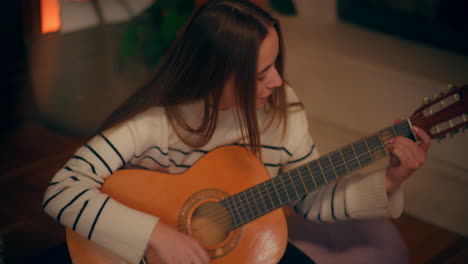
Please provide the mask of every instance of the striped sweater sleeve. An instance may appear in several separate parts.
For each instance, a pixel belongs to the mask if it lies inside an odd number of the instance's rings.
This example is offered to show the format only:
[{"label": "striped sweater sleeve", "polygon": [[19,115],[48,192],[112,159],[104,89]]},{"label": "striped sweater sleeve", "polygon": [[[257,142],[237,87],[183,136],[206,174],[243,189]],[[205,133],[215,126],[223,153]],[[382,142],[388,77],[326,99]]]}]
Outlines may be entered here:
[{"label": "striped sweater sleeve", "polygon": [[44,210],[58,222],[75,231],[123,258],[130,263],[138,263],[142,258],[147,246],[151,232],[157,222],[158,218],[135,210],[125,206],[103,193],[99,189],[110,174],[123,167],[134,154],[135,145],[130,127],[126,124],[96,136],[83,146],[79,148],[63,168],[56,173],[46,191],[42,206]]},{"label": "striped sweater sleeve", "polygon": [[[389,218],[389,217],[396,218],[400,216],[403,210],[403,191],[399,188],[387,195],[384,184],[384,170],[382,169],[368,174],[355,173],[334,181],[310,193],[294,203],[292,205],[295,211],[310,220],[319,222],[324,221],[336,221],[350,219]],[[288,131],[294,131],[294,133],[289,133],[286,138],[285,145],[290,151],[292,155],[287,156],[281,171],[288,171],[314,160],[319,157],[319,153],[309,132],[308,122],[304,109],[290,114],[288,123]]]}]

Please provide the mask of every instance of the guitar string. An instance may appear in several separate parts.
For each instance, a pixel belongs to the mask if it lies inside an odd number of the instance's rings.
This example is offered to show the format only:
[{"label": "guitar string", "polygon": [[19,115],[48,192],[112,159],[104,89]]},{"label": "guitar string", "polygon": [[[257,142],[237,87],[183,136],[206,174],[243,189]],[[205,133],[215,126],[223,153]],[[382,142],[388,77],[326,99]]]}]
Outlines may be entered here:
[{"label": "guitar string", "polygon": [[[415,115],[411,118],[415,117],[414,118],[416,119],[410,119],[412,124],[416,126],[418,126],[417,122],[418,123],[422,121],[424,121],[428,119],[428,117],[426,117],[423,113],[419,113],[421,114]],[[441,130],[442,134],[446,134],[449,130],[450,129],[447,129],[442,131]],[[421,117],[417,116],[419,115],[423,116]],[[463,123],[464,122],[460,123],[463,124]]]},{"label": "guitar string", "polygon": [[[254,198],[252,192],[246,192],[242,198],[240,193],[236,194],[240,203],[236,203],[235,200],[233,205],[228,205],[231,212],[234,213],[240,209],[244,210],[244,215],[248,217],[251,216],[255,218],[256,217],[256,213],[255,207],[259,207],[257,205],[253,206],[249,205],[251,202],[249,201],[258,202]],[[293,184],[297,184],[298,180],[297,175],[293,175],[294,180],[290,180],[286,181],[286,184],[282,183],[286,189],[291,187]],[[257,192],[258,194],[263,196],[265,193],[269,193],[277,186],[279,182],[275,182],[273,187],[266,188],[261,192]],[[350,159],[349,161],[358,159],[364,155],[370,155],[367,153],[363,153],[361,154],[356,156],[356,154],[354,159]],[[369,151],[383,150],[382,144],[381,145],[369,150]],[[403,128],[405,133],[408,131],[407,127],[406,126],[402,128],[396,127],[399,134]],[[333,167],[330,166],[328,169],[323,172],[326,174],[330,174],[330,172],[333,172]],[[283,204],[283,199],[281,199],[281,196],[278,192],[279,201]],[[336,168],[346,163],[345,162],[341,162]],[[235,214],[241,219],[243,217],[237,214]],[[233,207],[237,207],[238,210],[233,210]],[[358,148],[358,153],[363,150]],[[248,208],[251,214],[245,209]],[[239,207],[239,204],[246,204],[243,205]],[[318,178],[311,175],[316,179]],[[283,193],[287,193],[287,189],[286,191]],[[386,131],[383,130],[379,132]],[[365,148],[364,146],[361,148]]]},{"label": "guitar string", "polygon": [[[239,198],[239,203],[233,202],[232,206],[228,204],[228,211],[235,214],[235,210],[232,210],[233,208],[238,210],[241,209],[245,214],[241,215],[236,214],[241,221],[245,221],[249,222],[254,219],[262,215],[256,215],[254,210],[256,206],[250,206],[254,202],[256,203],[263,199],[255,199],[250,194],[248,198],[247,195],[243,195],[247,198],[242,198],[239,194],[246,191],[242,191],[231,196],[223,200],[227,200],[237,195]],[[216,222],[216,223],[227,224],[231,223],[232,218],[230,214],[221,214],[212,211],[208,216]],[[265,190],[260,193],[262,196],[266,193],[272,193],[270,192],[276,188],[265,188]],[[292,181],[287,181],[284,188],[289,188],[294,185]],[[365,155],[370,155],[367,153],[363,153],[359,155],[355,155],[355,158],[349,160],[355,160]],[[371,151],[382,150],[385,149],[381,146],[380,146],[369,150]],[[283,203],[283,199],[281,199],[281,195],[276,191],[276,192],[280,202]],[[323,172],[325,174],[329,173],[334,171],[331,169]],[[298,174],[292,176],[295,178],[294,182],[297,182]],[[249,214],[246,209],[247,207],[252,214]],[[224,212],[223,208],[217,211]],[[315,176],[311,175],[309,176],[316,178]],[[296,197],[295,199],[301,198],[300,197]],[[345,162],[341,163],[345,165]],[[275,186],[279,186],[276,183]],[[290,201],[294,200],[294,199],[290,199]],[[272,206],[274,203],[272,200]],[[280,207],[275,208],[270,209],[276,209]],[[278,178],[274,178],[273,180]]]},{"label": "guitar string", "polygon": [[[254,201],[257,205],[258,200],[263,200],[263,204],[265,205],[265,209],[270,210],[264,201],[266,199],[259,199],[255,200],[253,192],[245,192],[244,194],[245,198],[241,198],[240,193],[234,194],[239,197],[239,203],[236,203],[234,200],[232,205],[228,205],[228,210],[233,214],[235,214],[235,211],[239,211],[239,204],[244,204],[240,207],[244,212],[245,216],[249,217],[249,213],[245,210],[247,207],[252,214],[252,220],[258,217],[255,213],[255,207],[259,208],[259,205],[251,206]],[[300,172],[294,175],[289,175],[291,179],[286,181],[286,185],[282,180],[283,189],[292,188],[290,187],[296,185],[300,182],[303,182],[304,190],[310,193],[307,189],[304,182],[300,178]],[[402,129],[404,133],[405,132],[411,131],[405,123],[400,123],[393,126],[380,131],[376,135],[381,133],[387,131],[392,128],[398,131],[398,135],[392,136],[395,137],[399,135]],[[370,153],[379,150],[384,150],[387,145],[385,143],[384,146],[380,145],[373,149],[369,149],[368,153],[361,153],[348,161],[357,160],[364,155],[370,155]],[[332,162],[331,166],[326,169],[329,169],[324,171],[322,167],[323,174],[327,175],[332,172],[338,177],[336,174],[336,168],[341,166],[346,165],[346,161],[341,162],[343,163],[339,163],[335,167]],[[410,119],[411,123],[415,124],[427,118],[424,114],[420,113],[416,115],[413,115]],[[271,190],[276,189],[277,183],[272,183],[274,184],[273,188],[268,187],[264,189],[260,192],[257,191],[257,195],[264,196],[265,193],[271,193]],[[283,203],[282,199],[280,194],[276,191],[278,197],[280,202]],[[361,152],[365,147],[357,148],[358,152]],[[272,200],[270,195],[271,204],[274,205],[274,201]],[[296,197],[293,199],[286,199],[290,201],[301,197]],[[404,127],[398,127],[399,124],[404,124]],[[287,190],[283,192],[289,197]],[[237,214],[240,220],[242,220],[242,216]],[[309,175],[315,179],[317,179],[314,175]],[[228,214],[227,219],[231,218]],[[224,219],[217,219],[220,220],[224,221]],[[234,197],[233,195],[228,198]],[[246,220],[250,221],[249,218]],[[375,136],[370,136],[370,138]],[[371,155],[371,160],[373,159]],[[348,173],[350,171],[347,169]],[[294,190],[296,193],[296,188]],[[299,169],[299,167],[295,169]]]},{"label": "guitar string", "polygon": [[[363,144],[361,143],[362,146],[355,148],[357,151],[358,152],[362,153],[358,155],[352,155],[356,157],[352,159],[347,158],[349,159],[346,160],[353,161],[358,159],[356,158],[360,158],[364,155],[368,155],[370,151],[371,152],[375,152],[374,151],[383,149],[381,144],[378,145],[374,148],[370,149]],[[325,171],[325,174],[329,173],[333,171],[333,167],[336,168],[346,164],[346,161],[344,161],[340,163],[332,162],[333,163],[328,170]],[[406,128],[402,128],[406,130],[404,132],[408,132],[406,131],[407,129]],[[379,132],[384,132],[384,130],[383,130]],[[324,156],[321,157],[325,157],[325,154]],[[401,128],[398,129],[401,130]],[[299,168],[298,166],[297,170]],[[398,131],[401,132],[403,131]],[[379,135],[374,135],[377,136]],[[332,166],[335,165],[337,166]]]},{"label": "guitar string", "polygon": [[[232,205],[228,205],[228,210],[235,215],[235,211],[243,210],[244,214],[243,215],[247,217],[247,221],[250,219],[249,215],[253,216],[252,220],[256,218],[255,209],[256,205],[251,206],[252,202],[257,202],[262,199],[254,199],[253,194],[248,192],[244,193],[245,198],[241,197],[240,193],[245,192],[243,191],[227,198],[230,198],[237,195],[239,202],[237,204],[234,200]],[[373,152],[379,150],[383,150],[386,145],[384,143],[384,146],[380,145],[367,151],[358,155],[353,155],[356,157],[348,160],[349,161],[357,160],[365,155],[369,155],[369,152]],[[293,174],[294,180],[286,181],[285,188],[290,188],[293,186],[294,182],[298,182],[298,174],[294,175]],[[257,193],[263,196],[266,193],[270,193],[278,184],[274,182],[274,186],[265,188],[262,191]],[[406,127],[394,127],[398,135],[401,132],[408,132],[409,128],[405,126]],[[230,215],[228,215],[216,220],[218,222],[224,221],[231,218]],[[324,174],[326,175],[334,172],[331,166],[328,170],[324,170]],[[281,199],[281,195],[276,191],[278,195],[280,203],[283,203],[283,199]],[[357,148],[357,151],[360,152],[366,148],[364,146],[361,148]],[[338,167],[347,163],[344,161],[334,167]],[[241,215],[237,215],[239,219],[243,220]],[[248,208],[252,214],[249,214],[246,209]],[[385,129],[379,132],[387,131]],[[316,177],[312,175],[309,175],[315,178],[316,180]],[[273,200],[271,204],[274,204]],[[237,210],[232,210],[235,209],[237,208]]]},{"label": "guitar string", "polygon": [[410,118],[412,125],[417,125],[416,123],[420,122],[424,120],[427,120],[427,118],[423,113],[419,113],[411,117]]}]

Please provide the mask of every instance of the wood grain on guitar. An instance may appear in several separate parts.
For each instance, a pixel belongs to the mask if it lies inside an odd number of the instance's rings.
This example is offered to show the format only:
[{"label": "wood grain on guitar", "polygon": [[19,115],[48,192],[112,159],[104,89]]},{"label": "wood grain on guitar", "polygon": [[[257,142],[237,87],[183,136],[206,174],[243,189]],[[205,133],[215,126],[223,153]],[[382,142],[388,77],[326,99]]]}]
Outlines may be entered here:
[{"label": "wood grain on guitar", "polygon": [[[468,124],[468,86],[452,87],[448,92],[438,94],[433,99],[425,99],[425,105],[415,111],[410,118],[327,154],[311,162],[271,179],[261,162],[252,154],[241,146],[227,146],[216,149],[207,154],[188,170],[182,174],[172,175],[156,172],[140,170],[120,170],[109,177],[100,190],[123,204],[146,213],[158,216],[162,221],[195,238],[205,247],[212,259],[212,263],[228,264],[233,263],[277,263],[283,254],[287,244],[287,233],[286,222],[282,207],[311,192],[337,179],[360,169],[387,155],[386,141],[392,137],[403,136],[416,140],[410,127],[417,126],[424,130],[433,138],[440,138],[466,128]],[[67,228],[67,241],[71,256],[75,263],[126,263],[119,258],[71,230]],[[149,252],[150,263],[161,263],[154,252]],[[175,196],[172,190],[178,190]]]}]

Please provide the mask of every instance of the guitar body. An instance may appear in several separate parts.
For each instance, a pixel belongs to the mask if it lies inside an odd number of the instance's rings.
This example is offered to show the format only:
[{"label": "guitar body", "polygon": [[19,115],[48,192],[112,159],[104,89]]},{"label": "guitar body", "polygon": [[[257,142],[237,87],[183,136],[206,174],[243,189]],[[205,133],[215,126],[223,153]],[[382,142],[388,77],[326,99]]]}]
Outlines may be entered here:
[{"label": "guitar body", "polygon": [[[101,191],[123,204],[140,211],[157,216],[165,223],[196,238],[205,247],[212,259],[212,263],[226,264],[231,263],[277,263],[284,253],[287,241],[287,232],[286,221],[282,210],[278,209],[260,217],[239,228],[229,231],[230,219],[224,207],[220,207],[218,201],[270,179],[268,173],[260,161],[246,149],[238,146],[225,146],[217,149],[207,154],[183,174],[172,175],[144,170],[120,170],[109,177],[105,182]],[[67,241],[71,257],[74,263],[123,263],[121,259],[71,230],[67,228]]]}]

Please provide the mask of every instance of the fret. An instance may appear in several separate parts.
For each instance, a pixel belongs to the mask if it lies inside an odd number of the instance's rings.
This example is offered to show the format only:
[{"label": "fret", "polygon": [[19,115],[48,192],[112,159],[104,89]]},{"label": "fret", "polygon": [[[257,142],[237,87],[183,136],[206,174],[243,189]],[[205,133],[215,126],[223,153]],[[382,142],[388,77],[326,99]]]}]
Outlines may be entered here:
[{"label": "fret", "polygon": [[269,184],[270,186],[266,188],[270,194],[270,196],[272,199],[272,201],[274,208],[278,207],[282,204],[280,195],[277,190],[274,181],[274,179],[267,181],[266,184],[267,185]]},{"label": "fret", "polygon": [[394,136],[397,136],[398,134],[395,129],[395,126],[391,126],[391,128],[393,132]]},{"label": "fret", "polygon": [[286,195],[287,199],[287,201],[291,201],[291,199],[288,193],[288,189],[290,188],[286,188],[286,185],[284,184],[283,177],[279,176],[280,177],[277,177],[281,183],[283,187],[283,189]]},{"label": "fret", "polygon": [[302,184],[300,184],[301,182],[299,175],[297,173],[297,168],[294,170],[292,170],[288,172],[287,173],[291,182],[292,182],[294,191],[295,191],[295,198],[299,197],[300,195],[300,193],[304,193],[305,192],[304,188]]},{"label": "fret", "polygon": [[319,165],[318,160],[316,160],[310,163],[312,172],[312,174],[318,186],[321,186],[327,183],[326,179],[320,166]]},{"label": "fret", "polygon": [[351,172],[345,159],[341,148],[339,151],[338,149],[338,151],[340,155],[342,160],[343,160],[343,163],[346,169],[348,175],[350,172]]},{"label": "fret", "polygon": [[397,136],[397,134],[394,129],[394,126],[392,126],[385,129],[387,132],[388,132],[391,137],[392,138]]},{"label": "fret", "polygon": [[379,138],[378,134],[376,134],[366,138],[366,140],[369,146],[372,150],[382,146],[381,142]]},{"label": "fret", "polygon": [[329,159],[327,155],[324,155],[318,159],[320,168],[321,168],[325,176],[327,184],[328,184],[328,181],[331,181],[337,178],[337,176],[334,171],[331,164]]},{"label": "fret", "polygon": [[[240,216],[238,212],[237,207],[232,203],[233,201],[233,200],[230,196],[229,198],[223,199],[220,203],[227,209],[232,220],[231,225],[233,228],[239,225],[241,221]],[[237,211],[237,215],[236,213]],[[232,204],[232,207],[231,205]]]},{"label": "fret", "polygon": [[383,141],[384,149],[387,155],[389,154],[389,151],[386,145],[386,142],[390,139],[396,137],[395,130],[394,132],[393,126],[391,127],[389,127],[379,132],[381,133],[379,133],[382,143]]},{"label": "fret", "polygon": [[361,166],[364,166],[369,164],[372,160],[369,150],[364,142],[364,141],[365,140],[361,139],[357,141],[356,141],[351,145],[353,145],[358,157],[358,160]]},{"label": "fret", "polygon": [[379,137],[380,145],[382,145],[383,149],[384,150],[386,155],[388,155],[388,153],[387,144],[385,142],[388,140],[384,139],[384,136],[386,136],[385,130],[382,130],[378,132],[377,135]]},{"label": "fret", "polygon": [[301,178],[303,181],[305,185],[305,189],[306,193],[311,192],[309,191],[315,190],[315,181],[313,178],[312,173],[308,164],[304,164],[298,168],[299,173],[300,171]]},{"label": "fret", "polygon": [[396,136],[393,131],[392,127],[388,127],[388,128],[382,130],[378,133],[380,138],[381,138],[381,141],[383,144],[390,139],[395,137]]},{"label": "fret", "polygon": [[394,124],[394,128],[398,136],[402,136],[409,137],[411,134],[408,123],[405,121],[403,121],[399,123],[395,125]]},{"label": "fret", "polygon": [[243,192],[247,198],[247,203],[249,206],[250,210],[252,210],[253,217],[256,218],[260,210],[258,207],[257,202],[255,198],[255,197],[252,192],[252,188],[251,188],[244,191]]},{"label": "fret", "polygon": [[281,198],[282,198],[282,196],[280,192],[279,192],[275,181],[277,181],[278,177],[277,177],[273,179],[272,180],[272,184],[275,190],[276,194],[277,194],[279,199],[279,204],[278,202],[277,206],[282,206],[280,205],[284,204]]},{"label": "fret", "polygon": [[410,126],[408,119],[397,124],[396,126],[397,131],[399,130],[403,133],[399,133],[399,135],[406,137],[414,141],[416,141],[416,139],[412,130],[411,125]]},{"label": "fret", "polygon": [[374,155],[374,159],[379,159],[387,155],[386,149],[385,145],[380,138],[380,137],[379,133],[367,138],[369,144],[373,150]]},{"label": "fret", "polygon": [[321,167],[321,162],[317,162],[318,166],[320,169],[322,177],[324,180],[325,184],[328,184],[328,181],[322,166]]},{"label": "fret", "polygon": [[300,196],[299,192],[296,186],[296,182],[295,181],[291,175],[290,171],[289,173],[288,171],[289,178],[292,184],[293,188],[295,192],[295,198],[301,197]]},{"label": "fret", "polygon": [[270,193],[270,192],[267,187],[267,182],[271,182],[269,181],[263,183],[263,188],[266,193],[267,194],[269,199],[263,199],[266,205],[266,209],[269,211],[274,208],[275,208],[274,205],[275,204]]},{"label": "fret", "polygon": [[405,125],[401,122],[399,123],[394,126],[396,131],[398,132],[397,135],[401,136],[405,134],[405,127],[402,125]]},{"label": "fret", "polygon": [[312,172],[310,166],[308,165],[312,163],[310,163],[306,164],[306,165],[309,171],[310,175],[311,178],[314,184],[316,190],[318,187],[318,186]]},{"label": "fret", "polygon": [[[320,157],[317,161],[318,166],[321,172],[322,177],[324,180],[325,184],[328,184],[327,174],[326,176],[324,169],[322,165],[322,162],[320,161]],[[322,158],[323,160],[323,157]]]},{"label": "fret", "polygon": [[303,177],[303,173],[302,175],[300,168],[304,167],[302,166],[298,168],[296,168],[296,170],[298,174],[299,178],[301,181],[304,191],[305,192],[300,192],[303,193],[308,193],[310,192],[307,187],[307,186],[304,181]]},{"label": "fret", "polygon": [[256,194],[258,200],[261,200],[261,204],[264,206],[260,208],[261,210],[261,215],[262,215],[267,212],[268,212],[268,208],[265,201],[266,200],[264,196],[263,197],[263,192],[260,188],[260,185],[256,185],[256,189],[257,195]]},{"label": "fret", "polygon": [[345,161],[343,159],[340,151],[334,151],[336,152],[332,152],[329,154],[331,161],[334,166],[335,172],[337,173],[338,177],[341,177],[346,175],[349,173],[346,167]]},{"label": "fret", "polygon": [[265,211],[265,207],[262,207],[261,202],[259,202],[263,199],[259,196],[261,195],[257,192],[257,193],[254,192],[258,189],[254,188],[256,186],[254,186],[248,190],[252,195],[252,203],[254,203],[256,208],[257,208],[257,214],[254,215],[258,216],[257,215],[259,216],[263,214],[261,213]]},{"label": "fret", "polygon": [[246,216],[248,221],[253,220],[255,215],[251,207],[250,208],[250,204],[245,192],[244,191],[239,193],[241,195],[243,194],[245,198],[244,202],[242,203],[244,208],[249,209],[244,211],[247,213],[244,215]]},{"label": "fret", "polygon": [[333,162],[329,153],[327,156],[330,163],[331,167],[332,168],[336,179],[340,178],[339,177],[337,171]]},{"label": "fret", "polygon": [[377,133],[379,141],[383,148],[383,150],[385,153],[386,156],[387,154],[388,156],[389,152],[386,145],[385,141],[382,136],[385,135],[385,130],[383,130],[378,133]]},{"label": "fret", "polygon": [[360,169],[361,167],[357,158],[355,154],[355,152],[352,145],[350,145],[343,147],[341,150],[341,152],[343,156],[348,169],[351,172]]},{"label": "fret", "polygon": [[364,142],[366,147],[367,147],[368,152],[371,158],[371,160],[374,159],[372,152],[372,148],[370,148],[368,143],[365,137],[363,138],[363,142]]},{"label": "fret", "polygon": [[354,146],[354,144],[350,144],[350,146],[351,146],[354,153],[355,160],[356,160],[359,166],[359,168],[362,168],[363,167],[361,163],[360,162],[359,157]]},{"label": "fret", "polygon": [[[230,197],[234,198],[233,199],[234,204],[236,204],[236,208],[239,212],[239,219],[241,219],[237,222],[241,225],[243,224],[241,223],[247,222],[245,218],[246,216],[246,212],[245,207],[244,207],[240,197],[240,193],[237,194]],[[239,199],[238,200],[238,203],[236,203],[235,198]],[[239,207],[240,206],[242,207]]]},{"label": "fret", "polygon": [[258,209],[254,212],[254,216],[255,218],[259,216],[260,216],[262,211],[261,211],[259,206],[258,203],[258,198],[254,193],[255,188],[251,188],[245,191],[246,192],[251,194],[251,200],[250,204],[252,204],[253,202],[254,206],[253,209]]},{"label": "fret", "polygon": [[296,195],[295,189],[294,186],[294,182],[292,182],[291,178],[290,178],[288,173],[286,173],[281,175],[280,175],[282,183],[283,183],[287,196],[288,200],[286,201],[291,201],[295,199]]}]

